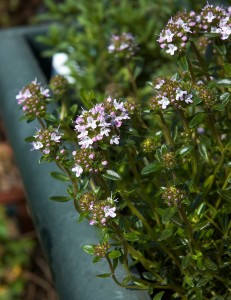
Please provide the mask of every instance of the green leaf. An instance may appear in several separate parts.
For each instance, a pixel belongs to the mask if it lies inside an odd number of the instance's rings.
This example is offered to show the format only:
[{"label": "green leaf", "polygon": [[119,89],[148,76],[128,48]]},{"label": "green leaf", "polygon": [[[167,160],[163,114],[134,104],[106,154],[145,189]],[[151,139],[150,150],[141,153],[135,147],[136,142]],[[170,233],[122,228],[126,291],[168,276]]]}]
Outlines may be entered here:
[{"label": "green leaf", "polygon": [[149,164],[142,169],[141,174],[141,175],[145,175],[151,173],[156,172],[163,168],[162,164],[158,162],[153,162]]},{"label": "green leaf", "polygon": [[231,79],[220,79],[222,80],[218,80],[215,82],[217,86],[227,87],[231,87]]},{"label": "green leaf", "polygon": [[102,278],[106,278],[111,276],[111,273],[103,273],[105,274],[101,274],[95,275],[98,277]]},{"label": "green leaf", "polygon": [[208,259],[207,258],[204,262],[204,266],[209,269],[213,270],[217,270],[217,265],[215,263]]},{"label": "green leaf", "polygon": [[162,216],[162,221],[164,224],[168,222],[173,217],[176,212],[176,208],[175,207],[172,207],[165,209],[165,211],[163,215]]},{"label": "green leaf", "polygon": [[94,253],[94,246],[92,245],[84,245],[82,248],[84,251],[85,252],[91,255],[95,254]]},{"label": "green leaf", "polygon": [[70,110],[71,114],[74,115],[77,113],[78,106],[79,105],[75,104],[71,106],[69,110]]},{"label": "green leaf", "polygon": [[198,223],[194,226],[194,230],[196,231],[200,231],[210,226],[210,222],[208,222],[207,220],[199,223]]},{"label": "green leaf", "polygon": [[79,223],[83,221],[89,214],[89,212],[84,212],[80,214],[77,222]]},{"label": "green leaf", "polygon": [[109,258],[113,259],[117,258],[121,256],[121,252],[118,250],[112,250],[108,255]]},{"label": "green leaf", "polygon": [[123,286],[124,285],[128,284],[131,280],[131,276],[127,275],[129,276],[125,276],[122,281]]},{"label": "green leaf", "polygon": [[50,172],[50,175],[54,178],[61,181],[70,181],[70,178],[64,174],[59,172]]},{"label": "green leaf", "polygon": [[231,63],[225,63],[224,65],[224,69],[226,73],[227,73],[230,78],[231,76]]},{"label": "green leaf", "polygon": [[66,202],[72,199],[73,198],[71,198],[67,196],[53,196],[49,198],[50,200],[60,202]]},{"label": "green leaf", "polygon": [[109,179],[112,180],[120,180],[122,179],[120,175],[116,172],[112,170],[107,170],[106,173],[103,174],[104,177]]},{"label": "green leaf", "polygon": [[209,176],[206,180],[203,185],[204,188],[208,186],[213,180],[214,179],[214,175],[213,174]]},{"label": "green leaf", "polygon": [[189,127],[192,128],[197,127],[199,125],[203,122],[204,118],[204,113],[200,112],[196,114],[195,114],[191,121],[190,120]]},{"label": "green leaf", "polygon": [[163,291],[161,292],[160,292],[153,297],[153,300],[161,300],[165,292]]},{"label": "green leaf", "polygon": [[204,144],[200,143],[198,146],[198,149],[200,154],[205,161],[208,162],[209,158],[208,159],[208,154],[206,146]]},{"label": "green leaf", "polygon": [[171,227],[173,226],[169,227],[163,230],[158,240],[161,241],[165,240],[169,238],[173,235],[173,227]]},{"label": "green leaf", "polygon": [[227,190],[224,190],[218,191],[219,195],[224,199],[228,201],[231,201],[231,189]]},{"label": "green leaf", "polygon": [[47,113],[44,118],[44,119],[48,121],[55,122],[56,121],[56,117],[52,114],[51,113]]},{"label": "green leaf", "polygon": [[95,256],[92,261],[93,265],[94,264],[100,261],[102,258],[98,256]]},{"label": "green leaf", "polygon": [[212,279],[210,278],[203,278],[201,279],[197,282],[196,287],[199,288],[204,286]]},{"label": "green leaf", "polygon": [[231,93],[227,92],[225,93],[220,96],[220,100],[222,101],[222,106],[225,107],[229,102],[231,98],[230,95],[231,97]]},{"label": "green leaf", "polygon": [[182,56],[182,58],[181,56],[178,62],[178,64],[183,71],[184,72],[188,72],[188,63],[187,58],[186,56]]},{"label": "green leaf", "polygon": [[32,136],[28,137],[24,139],[25,142],[29,142],[30,143],[34,141],[36,139]]},{"label": "green leaf", "polygon": [[137,235],[135,233],[131,232],[130,233],[126,233],[123,235],[126,240],[129,241],[135,241],[139,239]]},{"label": "green leaf", "polygon": [[178,149],[178,154],[182,157],[183,157],[189,153],[193,150],[193,146],[191,145],[186,146],[182,147],[179,151]]},{"label": "green leaf", "polygon": [[219,103],[217,104],[212,107],[214,109],[212,110],[223,111],[224,109],[224,105],[223,107],[222,103]]},{"label": "green leaf", "polygon": [[187,254],[187,255],[183,257],[182,262],[182,268],[185,269],[189,266],[192,260],[192,258],[190,254]]}]

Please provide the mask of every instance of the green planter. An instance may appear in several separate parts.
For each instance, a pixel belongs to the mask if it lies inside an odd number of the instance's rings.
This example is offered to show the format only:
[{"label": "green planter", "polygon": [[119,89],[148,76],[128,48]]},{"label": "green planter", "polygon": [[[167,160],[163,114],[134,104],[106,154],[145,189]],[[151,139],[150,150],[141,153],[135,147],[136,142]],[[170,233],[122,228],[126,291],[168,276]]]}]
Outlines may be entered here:
[{"label": "green planter", "polygon": [[[65,195],[65,185],[49,177],[49,172],[56,169],[54,165],[38,165],[39,154],[35,151],[30,151],[31,146],[23,140],[27,137],[35,133],[36,123],[27,124],[19,121],[21,115],[15,96],[24,85],[30,82],[36,77],[39,82],[46,83],[46,78],[44,74],[50,72],[50,65],[47,60],[39,59],[40,46],[35,43],[34,37],[46,29],[42,27],[36,28],[25,28],[27,27],[0,31],[0,112],[6,127],[9,140],[13,148],[18,166],[23,180],[28,201],[35,225],[50,266],[60,300],[99,300],[103,299],[112,300],[118,299],[131,300],[147,300],[151,298],[146,292],[137,290],[133,291],[118,287],[111,278],[103,279],[96,277],[97,274],[108,273],[108,268],[106,262],[92,264],[90,256],[83,252],[82,245],[96,243],[96,234],[94,228],[90,227],[87,221],[77,224],[77,215],[72,202],[59,204],[48,200],[52,195]],[[118,276],[123,276],[123,270],[118,270]]]}]

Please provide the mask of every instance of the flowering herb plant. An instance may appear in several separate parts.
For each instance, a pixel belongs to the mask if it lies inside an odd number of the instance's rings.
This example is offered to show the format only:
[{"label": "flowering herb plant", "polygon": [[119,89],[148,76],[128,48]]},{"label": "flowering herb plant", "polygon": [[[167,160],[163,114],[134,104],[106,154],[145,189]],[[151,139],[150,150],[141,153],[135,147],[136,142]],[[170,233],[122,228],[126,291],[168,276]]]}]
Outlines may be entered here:
[{"label": "flowering herb plant", "polygon": [[[231,299],[231,242],[230,238],[231,222],[230,184],[231,180],[230,164],[230,115],[231,61],[230,52],[231,16],[230,9],[208,4],[199,12],[180,12],[170,19],[158,38],[161,48],[166,54],[178,57],[178,72],[165,77],[156,77],[153,81],[148,83],[149,88],[144,97],[140,97],[135,78],[131,75],[131,92],[126,98],[116,99],[111,95],[106,95],[104,101],[98,101],[96,96],[92,91],[85,94],[83,108],[68,97],[68,81],[60,75],[55,75],[50,82],[51,92],[35,80],[20,91],[16,98],[24,113],[24,118],[29,121],[37,119],[41,127],[29,140],[32,144],[32,150],[39,150],[42,154],[40,162],[55,162],[61,171],[50,173],[54,178],[70,182],[65,196],[53,196],[52,200],[61,201],[73,200],[81,222],[85,218],[89,220],[89,226],[95,226],[100,236],[98,245],[85,245],[82,249],[93,256],[94,263],[104,258],[108,262],[109,272],[98,276],[103,277],[111,276],[116,283],[125,288],[146,290],[156,299],[163,297],[167,299]],[[140,47],[129,32],[111,38],[108,48],[110,54],[124,62],[133,59]],[[118,264],[122,265],[126,274],[122,281],[118,280],[115,271]],[[55,101],[59,104],[57,110],[50,113],[48,109],[49,104]],[[130,271],[135,264],[139,272],[139,276]]]}]

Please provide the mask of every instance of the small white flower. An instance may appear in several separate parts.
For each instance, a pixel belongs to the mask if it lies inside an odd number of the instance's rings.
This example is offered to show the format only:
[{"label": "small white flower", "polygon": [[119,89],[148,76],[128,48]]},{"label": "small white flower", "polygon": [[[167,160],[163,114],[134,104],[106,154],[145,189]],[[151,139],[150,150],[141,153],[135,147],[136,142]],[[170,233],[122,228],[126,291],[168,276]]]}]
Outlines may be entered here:
[{"label": "small white flower", "polygon": [[76,164],[72,169],[73,172],[76,172],[76,177],[80,177],[80,176],[83,172],[83,168],[79,165]]},{"label": "small white flower", "polygon": [[177,88],[176,93],[176,100],[183,100],[184,99],[184,95],[187,95],[187,91],[184,91],[179,88]]},{"label": "small white flower", "polygon": [[54,131],[52,134],[51,132],[51,140],[56,142],[60,142],[61,135],[57,135]]},{"label": "small white flower", "polygon": [[87,136],[83,137],[83,138],[79,143],[79,145],[83,148],[90,148],[93,143],[93,140]]},{"label": "small white flower", "polygon": [[49,154],[50,153],[50,149],[47,148],[43,150],[44,155],[45,154]]},{"label": "small white flower", "polygon": [[87,118],[87,127],[86,125],[87,128],[92,127],[90,128],[94,129],[98,126],[96,124],[97,120],[95,120],[90,116],[88,117]]},{"label": "small white flower", "polygon": [[188,105],[188,103],[193,103],[192,96],[192,94],[191,94],[187,95],[187,96],[185,100],[185,101]]},{"label": "small white flower", "polygon": [[221,27],[221,35],[222,35],[221,39],[223,40],[228,39],[231,34],[231,27],[228,25]]},{"label": "small white flower", "polygon": [[208,12],[208,14],[203,18],[207,19],[207,20],[210,24],[213,20],[214,18],[215,20],[216,16],[214,16],[212,12]]},{"label": "small white flower", "polygon": [[41,142],[37,141],[38,142],[32,142],[33,148],[32,150],[37,150],[43,147],[43,144]]},{"label": "small white flower", "polygon": [[162,37],[166,40],[168,41],[166,42],[172,42],[172,41],[174,34],[175,33],[172,33],[170,29],[166,29],[168,30],[165,30],[165,36]]},{"label": "small white flower", "polygon": [[106,218],[110,216],[112,218],[116,217],[116,212],[115,214],[116,208],[116,207],[105,206],[104,209],[105,216]]},{"label": "small white flower", "polygon": [[221,32],[221,28],[215,27],[211,27],[211,33],[220,33]]},{"label": "small white flower", "polygon": [[170,55],[174,55],[174,52],[178,49],[175,45],[171,44],[169,44],[168,46],[168,50],[167,48],[166,53],[169,53]]},{"label": "small white flower", "polygon": [[42,86],[40,89],[40,93],[44,96],[48,98],[49,97],[50,97],[49,89],[44,89]]},{"label": "small white flower", "polygon": [[160,89],[163,85],[165,82],[164,80],[160,80],[160,81],[155,87],[155,89]]},{"label": "small white flower", "polygon": [[125,111],[124,104],[123,102],[117,102],[116,98],[115,100],[114,98],[113,104],[116,110],[118,110]]},{"label": "small white flower", "polygon": [[115,135],[111,137],[113,138],[110,139],[110,144],[117,144],[118,146],[120,137]]},{"label": "small white flower", "polygon": [[157,102],[161,105],[162,105],[162,109],[166,109],[168,105],[170,102],[168,98],[163,96],[161,100]]}]

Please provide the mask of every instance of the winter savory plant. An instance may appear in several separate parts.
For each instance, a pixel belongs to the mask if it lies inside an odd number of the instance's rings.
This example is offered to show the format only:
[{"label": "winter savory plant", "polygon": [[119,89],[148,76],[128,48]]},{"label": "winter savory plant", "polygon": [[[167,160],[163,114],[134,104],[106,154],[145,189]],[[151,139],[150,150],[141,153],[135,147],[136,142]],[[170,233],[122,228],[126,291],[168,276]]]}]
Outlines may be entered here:
[{"label": "winter savory plant", "polygon": [[[144,97],[140,97],[136,79],[129,68],[131,91],[124,98],[116,99],[111,95],[106,95],[104,100],[99,100],[93,92],[85,91],[82,104],[70,97],[67,79],[57,74],[50,81],[49,90],[35,80],[23,88],[16,97],[27,121],[38,120],[40,127],[33,137],[28,138],[33,150],[40,151],[42,155],[40,162],[55,162],[61,171],[50,174],[57,179],[69,182],[66,196],[55,196],[50,199],[62,202],[72,200],[79,215],[79,223],[85,218],[99,233],[99,243],[94,245],[84,245],[83,250],[93,256],[93,264],[104,258],[110,267],[108,273],[98,275],[102,277],[111,277],[119,286],[130,289],[146,289],[153,299],[231,299],[231,192],[230,188],[231,178],[230,108],[231,72],[231,9],[207,4],[200,12],[181,11],[172,17],[157,38],[164,55],[170,55],[176,58],[178,65],[178,72],[167,76],[157,77],[147,84],[149,88]],[[128,66],[130,61],[135,61],[136,54],[141,49],[130,32],[119,35],[113,35],[108,44],[108,51],[113,57]],[[123,265],[126,275],[120,282],[115,272],[118,265]],[[50,112],[49,105],[57,103],[57,109]],[[139,275],[131,271],[135,265]]]}]

